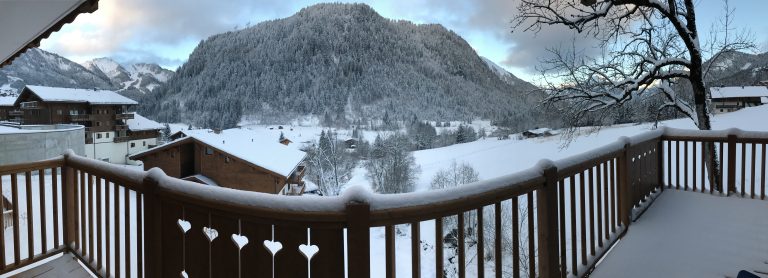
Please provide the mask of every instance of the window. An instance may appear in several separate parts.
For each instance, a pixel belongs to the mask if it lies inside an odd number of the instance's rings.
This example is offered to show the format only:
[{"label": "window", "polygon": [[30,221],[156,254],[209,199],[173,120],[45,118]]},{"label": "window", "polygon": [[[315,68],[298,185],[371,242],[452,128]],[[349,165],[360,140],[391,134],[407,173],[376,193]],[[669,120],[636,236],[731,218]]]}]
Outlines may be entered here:
[{"label": "window", "polygon": [[206,150],[206,155],[211,155],[213,154],[213,150],[209,147],[207,147]]},{"label": "window", "polygon": [[130,143],[130,147],[133,148],[135,147],[135,143],[131,142],[133,143]]},{"label": "window", "polygon": [[100,139],[102,138],[102,134],[100,133],[95,134],[98,136],[95,138]]},{"label": "window", "polygon": [[57,115],[62,115],[63,113],[64,112],[60,109],[58,110],[57,111]]},{"label": "window", "polygon": [[146,141],[142,141],[144,147],[145,145],[146,147]]},{"label": "window", "polygon": [[225,163],[230,163],[230,157],[225,157]]},{"label": "window", "polygon": [[97,121],[96,124],[96,126],[101,126],[101,122]]},{"label": "window", "polygon": [[110,133],[108,133],[110,132],[106,133],[106,138],[110,138]]}]

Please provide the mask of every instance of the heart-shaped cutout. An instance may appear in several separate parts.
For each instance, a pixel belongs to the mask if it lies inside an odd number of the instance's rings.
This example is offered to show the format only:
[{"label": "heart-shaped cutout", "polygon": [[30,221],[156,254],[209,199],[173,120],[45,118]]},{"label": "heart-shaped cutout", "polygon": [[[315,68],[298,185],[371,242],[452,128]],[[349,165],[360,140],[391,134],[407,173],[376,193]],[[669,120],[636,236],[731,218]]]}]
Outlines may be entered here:
[{"label": "heart-shaped cutout", "polygon": [[310,245],[302,244],[298,246],[300,251],[305,257],[309,261],[313,258],[315,254],[319,252],[319,247],[315,245]]},{"label": "heart-shaped cutout", "polygon": [[268,251],[274,256],[276,255],[276,253],[280,251],[283,247],[281,243],[277,241],[264,240],[263,244]]},{"label": "heart-shaped cutout", "polygon": [[180,274],[180,277],[183,278],[188,278],[188,273],[187,275],[186,271],[182,271]]},{"label": "heart-shaped cutout", "polygon": [[211,242],[218,237],[218,231],[212,228],[207,227],[203,227],[203,232],[209,240]]},{"label": "heart-shaped cutout", "polygon": [[233,242],[241,249],[246,245],[249,243],[249,239],[245,236],[236,234],[232,234],[231,239],[232,237]]},{"label": "heart-shaped cutout", "polygon": [[191,223],[187,221],[180,219],[177,222],[178,225],[181,230],[184,234],[191,229]]}]

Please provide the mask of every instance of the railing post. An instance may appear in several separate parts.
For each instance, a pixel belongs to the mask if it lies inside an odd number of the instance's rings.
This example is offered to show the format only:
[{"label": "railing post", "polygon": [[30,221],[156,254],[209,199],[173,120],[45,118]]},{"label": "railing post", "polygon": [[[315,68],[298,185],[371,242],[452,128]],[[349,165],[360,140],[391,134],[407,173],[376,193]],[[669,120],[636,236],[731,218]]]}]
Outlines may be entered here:
[{"label": "railing post", "polygon": [[[143,231],[145,250],[144,263],[146,277],[162,277],[162,245],[160,241],[162,233],[161,226],[162,214],[160,201],[154,190],[158,187],[158,179],[153,176],[154,168],[149,171],[145,176],[143,180],[143,192],[144,206],[143,210],[144,218],[144,231]],[[162,174],[162,170],[158,171]]]},{"label": "railing post", "polygon": [[727,138],[728,146],[728,180],[727,178],[728,186],[726,192],[720,192],[726,194],[724,195],[729,196],[731,192],[735,192],[736,188],[735,182],[736,164],[736,145],[737,135],[733,134],[729,134]]},{"label": "railing post", "polygon": [[657,175],[656,186],[658,186],[662,192],[664,190],[664,173],[665,175],[664,168],[665,170],[664,163],[664,152],[663,150],[664,146],[663,142],[663,137],[660,137],[657,143],[656,148],[657,159],[656,163],[655,168]]},{"label": "railing post", "polygon": [[346,205],[346,211],[349,225],[347,231],[348,265],[348,273],[349,277],[370,277],[370,207],[368,203],[353,201]]},{"label": "railing post", "polygon": [[538,232],[538,241],[540,277],[561,277],[561,263],[559,260],[559,244],[557,192],[558,180],[557,168],[549,162],[549,165],[544,166],[543,173],[545,179],[545,183],[544,187],[537,190],[537,210]]},{"label": "railing post", "polygon": [[632,206],[633,202],[630,191],[629,162],[630,164],[629,152],[630,144],[626,138],[623,150],[620,156],[618,165],[619,169],[619,198],[620,216],[622,224],[625,228],[625,232],[627,231],[630,223]]},{"label": "railing post", "polygon": [[69,158],[73,153],[66,153],[65,155],[64,166],[62,167],[63,185],[62,185],[64,192],[62,201],[63,215],[63,226],[64,242],[66,250],[71,250],[75,248],[75,244],[77,237],[77,229],[78,225],[77,214],[78,209],[75,191],[75,170],[69,166]]}]

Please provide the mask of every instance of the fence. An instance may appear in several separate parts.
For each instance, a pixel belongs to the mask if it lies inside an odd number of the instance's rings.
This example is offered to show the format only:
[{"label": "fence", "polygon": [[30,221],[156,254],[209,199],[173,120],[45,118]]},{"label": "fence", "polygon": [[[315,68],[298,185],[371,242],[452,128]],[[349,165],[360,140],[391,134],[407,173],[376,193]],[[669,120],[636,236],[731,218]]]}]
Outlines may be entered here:
[{"label": "fence", "polygon": [[[543,161],[529,170],[452,189],[404,194],[379,195],[355,187],[336,197],[289,197],[203,186],[169,177],[159,170],[135,171],[71,154],[45,161],[0,167],[0,191],[10,191],[12,205],[11,228],[0,231],[0,238],[13,238],[0,257],[0,273],[5,273],[62,252],[71,252],[98,276],[133,277],[265,277],[341,277],[396,276],[398,272],[414,277],[439,276],[552,277],[585,276],[610,246],[629,229],[633,213],[645,208],[653,195],[665,188],[720,193],[719,188],[709,185],[702,153],[704,147],[713,147],[723,158],[727,191],[755,198],[765,196],[765,147],[768,142],[768,134],[737,131],[709,132],[660,129],[619,141],[584,154],[555,162]],[[379,243],[371,233],[383,229],[383,256],[373,255]]]}]

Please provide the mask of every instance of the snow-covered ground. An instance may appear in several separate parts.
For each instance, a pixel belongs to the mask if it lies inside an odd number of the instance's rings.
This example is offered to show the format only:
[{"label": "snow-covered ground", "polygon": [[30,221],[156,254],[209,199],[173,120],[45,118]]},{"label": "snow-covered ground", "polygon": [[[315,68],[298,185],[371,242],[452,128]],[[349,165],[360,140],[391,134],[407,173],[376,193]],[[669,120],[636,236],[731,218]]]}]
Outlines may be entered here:
[{"label": "snow-covered ground", "polygon": [[590,277],[735,277],[740,270],[768,273],[768,219],[768,202],[734,197],[726,198],[715,196],[670,190],[665,192],[654,202],[653,206],[638,221],[633,223],[625,237],[621,239],[610,253],[596,268]]}]

